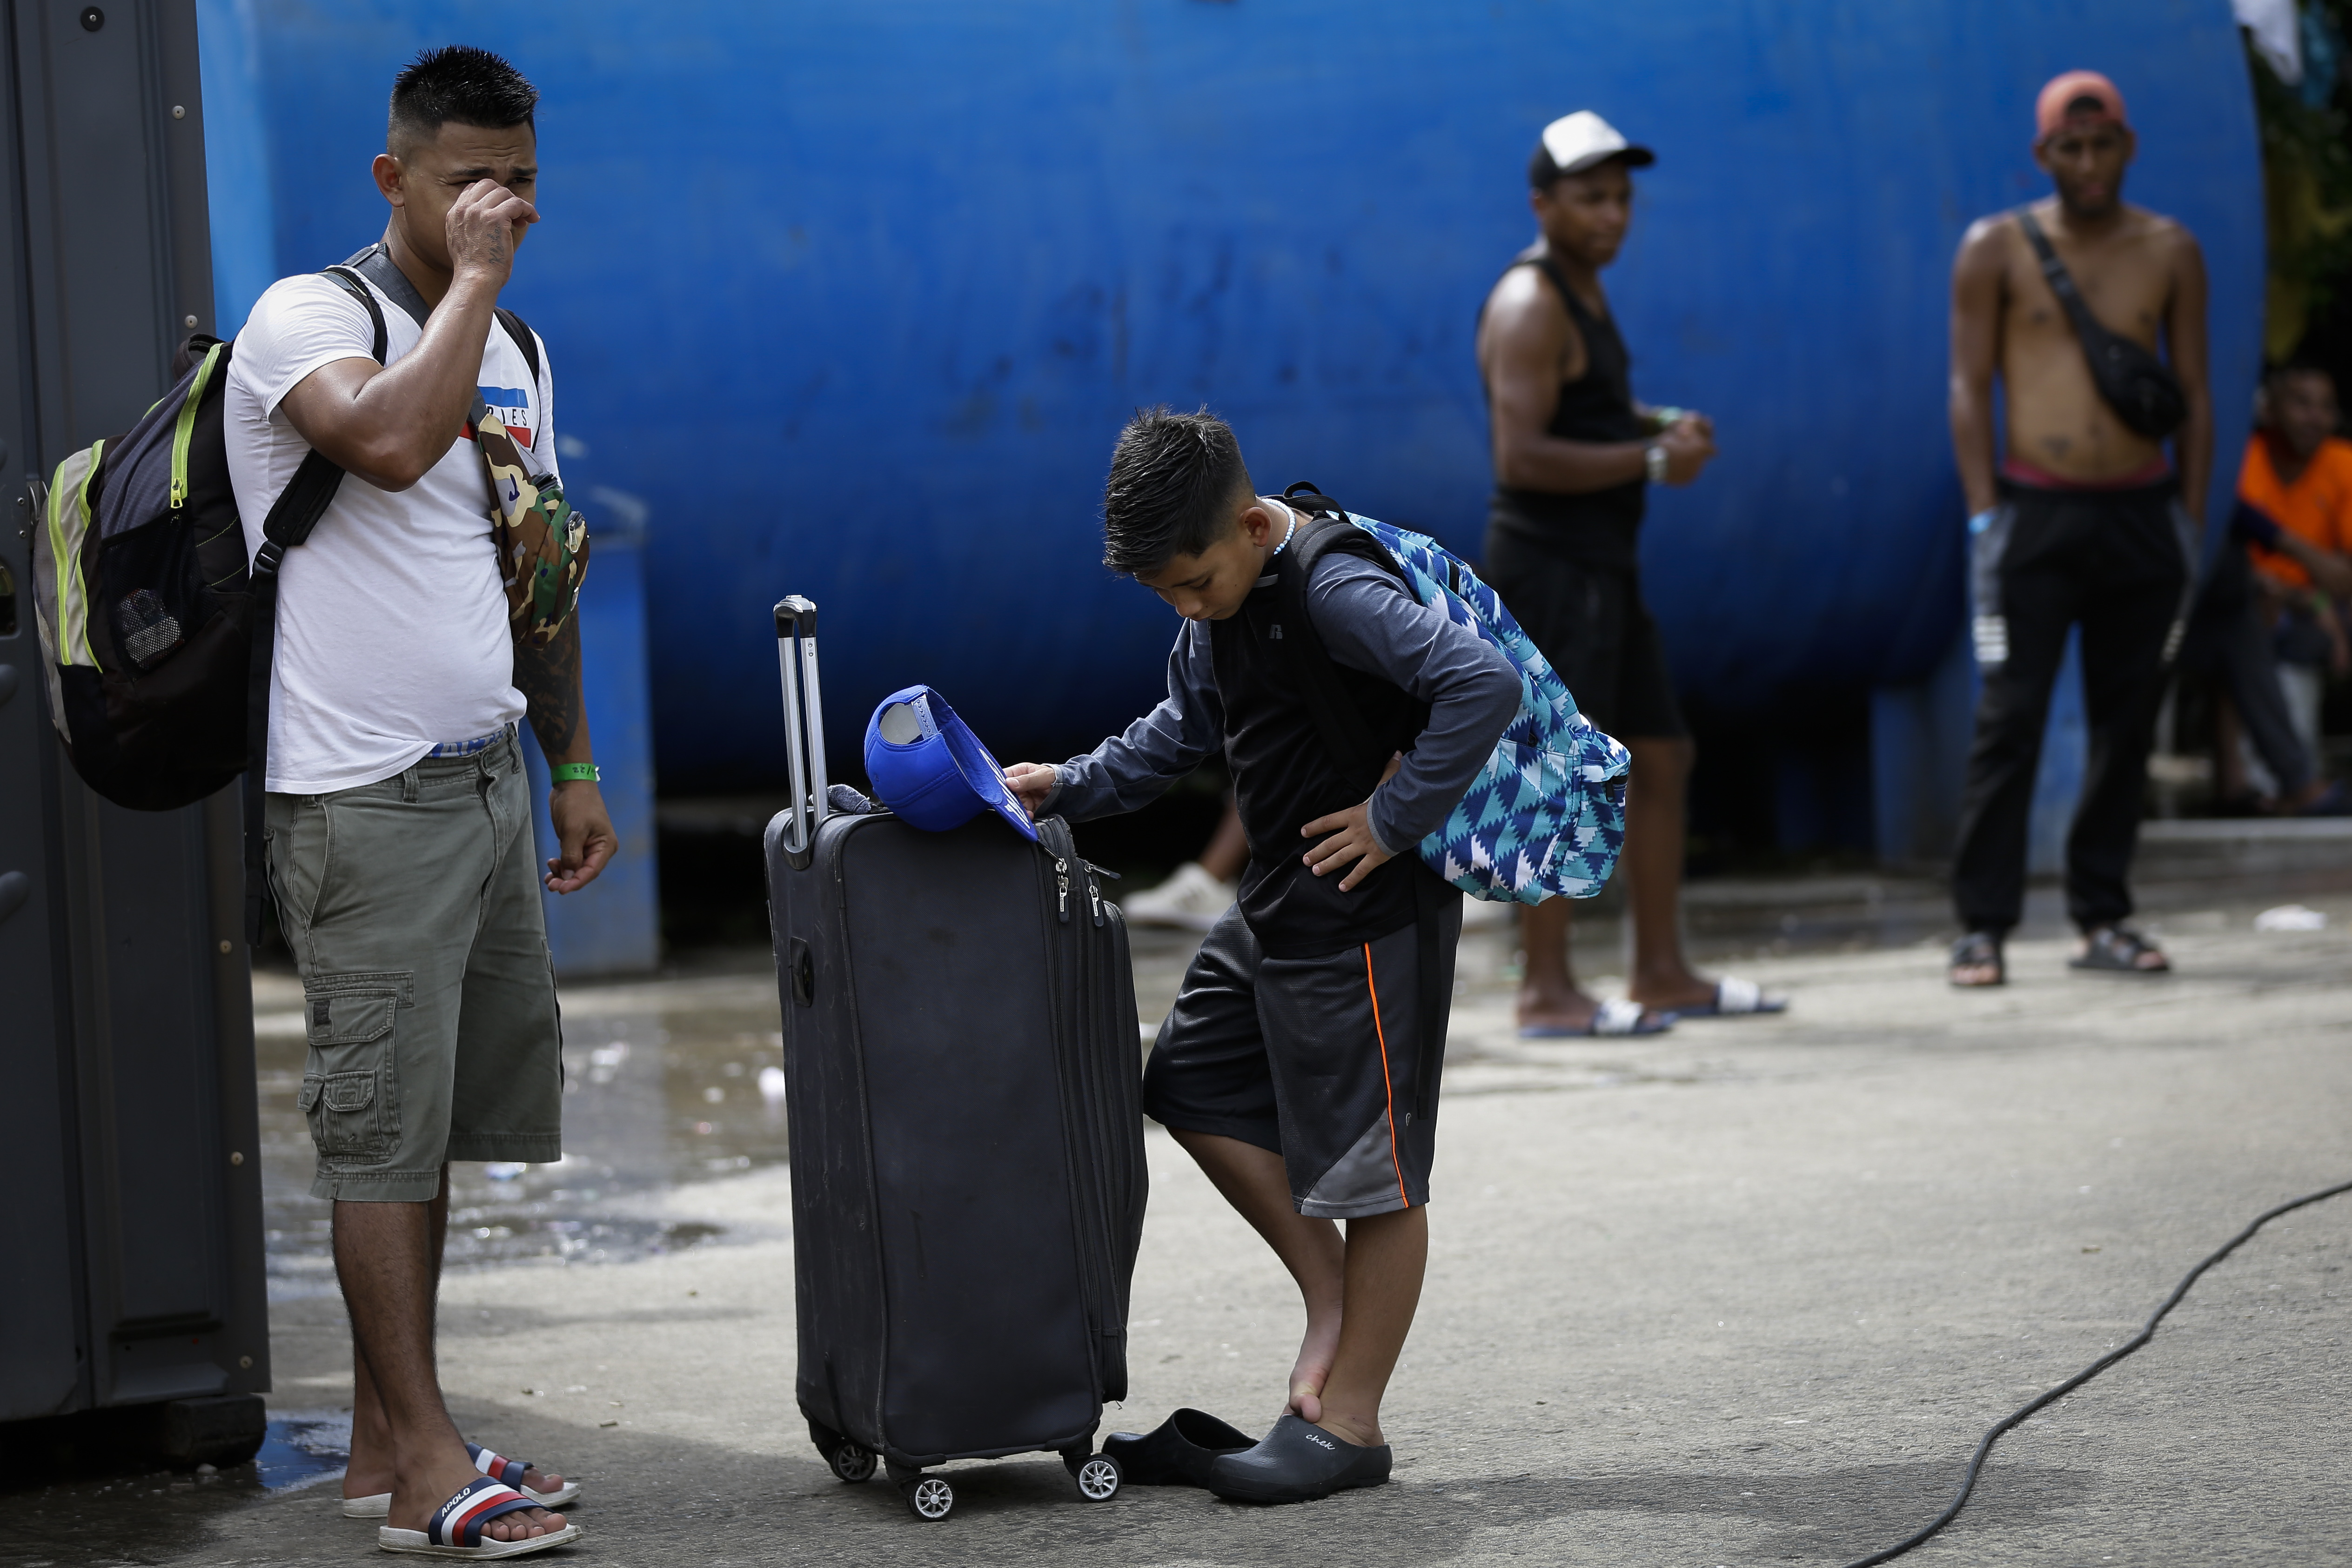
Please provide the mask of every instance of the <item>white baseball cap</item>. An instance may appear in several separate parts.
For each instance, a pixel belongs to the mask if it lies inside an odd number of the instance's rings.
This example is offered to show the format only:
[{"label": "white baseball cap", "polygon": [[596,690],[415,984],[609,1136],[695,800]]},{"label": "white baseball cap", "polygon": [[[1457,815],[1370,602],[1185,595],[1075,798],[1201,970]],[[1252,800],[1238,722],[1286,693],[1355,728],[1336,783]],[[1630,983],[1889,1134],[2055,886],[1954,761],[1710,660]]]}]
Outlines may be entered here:
[{"label": "white baseball cap", "polygon": [[1542,132],[1538,153],[1530,163],[1531,184],[1547,187],[1554,178],[1588,170],[1612,159],[1621,159],[1631,167],[1647,166],[1657,160],[1650,149],[1632,143],[1596,112],[1588,110],[1572,112],[1548,124]]}]

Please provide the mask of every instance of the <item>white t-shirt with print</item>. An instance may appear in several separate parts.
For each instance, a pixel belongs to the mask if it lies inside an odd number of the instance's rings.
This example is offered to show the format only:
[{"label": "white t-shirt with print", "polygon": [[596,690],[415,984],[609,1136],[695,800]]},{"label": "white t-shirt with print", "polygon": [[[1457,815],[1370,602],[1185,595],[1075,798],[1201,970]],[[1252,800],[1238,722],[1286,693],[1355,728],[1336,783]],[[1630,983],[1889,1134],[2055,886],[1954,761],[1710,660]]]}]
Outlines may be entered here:
[{"label": "white t-shirt with print", "polygon": [[[526,702],[512,682],[512,645],[490,531],[488,484],[477,447],[462,437],[416,485],[394,494],[348,473],[306,542],[286,552],[280,576],[269,721],[268,790],[315,795],[371,784],[400,773],[438,743],[483,736],[524,715]],[[282,412],[280,401],[302,379],[330,362],[371,355],[373,329],[363,306],[337,284],[314,274],[280,279],[262,295],[235,342],[223,407],[227,459],[250,554],[262,544],[265,517],[310,449]],[[478,378],[480,395],[543,471],[557,471],[551,420],[552,374],[542,342],[537,384],[519,347],[501,323],[490,322]],[[391,364],[415,347],[422,331],[402,308],[378,291]]]}]

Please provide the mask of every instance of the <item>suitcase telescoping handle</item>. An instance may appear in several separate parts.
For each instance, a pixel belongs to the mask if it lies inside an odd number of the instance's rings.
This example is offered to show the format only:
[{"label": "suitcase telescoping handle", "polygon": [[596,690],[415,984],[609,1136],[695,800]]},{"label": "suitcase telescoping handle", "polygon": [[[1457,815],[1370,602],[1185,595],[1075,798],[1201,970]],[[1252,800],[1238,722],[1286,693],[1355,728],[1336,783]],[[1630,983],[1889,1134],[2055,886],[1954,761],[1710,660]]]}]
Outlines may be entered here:
[{"label": "suitcase telescoping handle", "polygon": [[791,804],[783,837],[784,849],[798,859],[809,854],[817,828],[827,813],[827,781],[816,647],[816,605],[804,596],[786,596],[774,606],[786,730]]}]

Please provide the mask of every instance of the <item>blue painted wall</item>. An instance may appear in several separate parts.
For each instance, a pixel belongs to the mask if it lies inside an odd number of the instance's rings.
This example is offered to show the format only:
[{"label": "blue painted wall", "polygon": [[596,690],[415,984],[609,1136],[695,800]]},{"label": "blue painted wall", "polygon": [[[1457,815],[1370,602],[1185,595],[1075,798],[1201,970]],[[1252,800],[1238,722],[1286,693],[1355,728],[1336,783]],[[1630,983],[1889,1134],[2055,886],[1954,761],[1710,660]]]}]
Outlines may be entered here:
[{"label": "blue painted wall", "polygon": [[266,113],[269,92],[262,73],[262,31],[255,12],[255,0],[197,0],[200,66],[203,85],[208,215],[211,226],[217,331],[226,336],[247,316],[255,299],[283,272],[278,264],[274,185],[280,174],[272,159]]},{"label": "blue painted wall", "polygon": [[208,26],[248,26],[260,89],[257,113],[278,268],[315,268],[373,237],[383,215],[366,176],[392,70],[422,45],[465,40],[505,51],[542,88],[543,210],[509,298],[551,342],[562,427],[585,445],[566,473],[647,498],[653,694],[665,787],[764,784],[782,773],[768,605],[789,590],[820,602],[837,757],[880,694],[917,679],[939,684],[1001,755],[1063,753],[1151,700],[1171,627],[1157,602],[1096,566],[1098,485],[1112,436],[1137,404],[1206,402],[1233,419],[1263,483],[1309,476],[1364,511],[1425,527],[1475,553],[1488,481],[1472,322],[1491,278],[1530,234],[1521,170],[1540,124],[1589,105],[1657,149],[1629,248],[1610,279],[1645,396],[1714,412],[1726,455],[1697,488],[1656,498],[1644,566],[1678,674],[1695,698],[1729,710],[1926,679],[1959,623],[1959,507],[1943,419],[1947,268],[1967,221],[2043,189],[2028,156],[2032,94],[2057,69],[2095,65],[2119,80],[2143,134],[2129,195],[2184,218],[2203,238],[2212,279],[2217,406],[2231,429],[2256,372],[2263,230],[2252,102],[2227,0],[1667,1],[1429,6],[1395,0],[1029,0],[762,5],[582,0],[555,13],[451,0],[205,0]]},{"label": "blue painted wall", "polygon": [[[594,541],[579,602],[585,717],[601,771],[600,790],[618,840],[616,854],[594,882],[570,894],[542,893],[551,961],[563,978],[651,971],[660,960],[659,882],[655,816],[655,785],[646,647],[646,631],[642,546],[625,528],[614,528]],[[521,731],[535,807],[535,840],[541,866],[560,849],[549,810],[550,777],[545,759],[528,724]]]}]

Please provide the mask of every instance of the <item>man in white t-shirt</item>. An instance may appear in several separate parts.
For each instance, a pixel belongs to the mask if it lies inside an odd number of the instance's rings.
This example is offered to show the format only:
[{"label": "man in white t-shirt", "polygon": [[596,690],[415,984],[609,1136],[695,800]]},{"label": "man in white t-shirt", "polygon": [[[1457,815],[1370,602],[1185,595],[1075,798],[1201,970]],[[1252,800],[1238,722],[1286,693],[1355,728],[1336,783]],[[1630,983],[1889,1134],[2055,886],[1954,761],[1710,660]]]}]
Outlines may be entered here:
[{"label": "man in white t-shirt", "polygon": [[[229,464],[251,551],[271,504],[314,447],[346,470],[332,502],[281,567],[268,743],[267,863],[279,918],[304,984],[310,1047],[300,1098],[320,1156],[313,1194],[332,1200],[335,1258],[354,1337],[353,1432],[344,1512],[385,1519],[379,1543],[390,1550],[456,1555],[540,1550],[580,1536],[552,1508],[578,1496],[576,1484],[466,1444],[445,1410],[434,1366],[433,1324],[451,1159],[547,1162],[561,1158],[561,1041],[540,891],[572,892],[594,879],[615,848],[583,719],[577,619],[546,649],[515,646],[490,532],[488,475],[468,423],[478,399],[497,411],[536,471],[555,472],[551,375],[543,346],[496,302],[534,210],[536,92],[505,60],[474,48],[428,50],[398,76],[374,182],[393,210],[382,246],[352,262],[376,297],[387,350],[377,363],[371,311],[351,292],[315,273],[281,280],[263,295],[235,343],[225,404]],[[561,851],[540,877],[516,723],[528,718],[556,777],[550,804]]]}]

